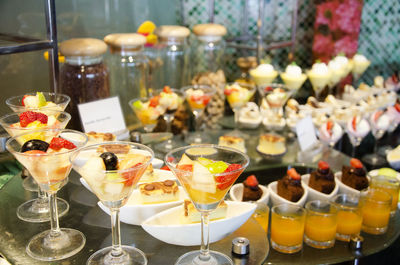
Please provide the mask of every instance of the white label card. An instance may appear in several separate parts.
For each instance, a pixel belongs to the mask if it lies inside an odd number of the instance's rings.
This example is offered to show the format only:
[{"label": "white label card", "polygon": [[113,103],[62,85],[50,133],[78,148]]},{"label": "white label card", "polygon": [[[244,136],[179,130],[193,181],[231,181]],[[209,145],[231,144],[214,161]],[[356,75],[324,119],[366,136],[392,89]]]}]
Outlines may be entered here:
[{"label": "white label card", "polygon": [[296,131],[299,144],[302,151],[304,151],[308,149],[314,145],[318,142],[315,131],[315,128],[313,124],[311,116],[308,116],[303,119],[297,122],[296,127]]},{"label": "white label card", "polygon": [[108,132],[113,133],[127,129],[126,126],[119,99],[117,96],[86,103],[78,104],[79,113],[83,127],[84,131],[87,132],[93,131],[98,132]]}]

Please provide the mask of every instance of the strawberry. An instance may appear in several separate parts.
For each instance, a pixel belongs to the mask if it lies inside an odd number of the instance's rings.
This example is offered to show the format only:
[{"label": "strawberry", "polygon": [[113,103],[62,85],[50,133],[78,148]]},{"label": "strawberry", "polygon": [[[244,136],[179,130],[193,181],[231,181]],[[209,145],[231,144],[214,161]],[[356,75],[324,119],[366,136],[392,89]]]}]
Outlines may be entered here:
[{"label": "strawberry", "polygon": [[233,89],[225,89],[224,92],[225,95],[229,96],[233,91]]},{"label": "strawberry", "polygon": [[373,119],[376,123],[378,121],[380,117],[383,113],[383,111],[381,110],[377,111],[376,111],[373,117]]},{"label": "strawberry", "polygon": [[332,133],[333,126],[334,128],[334,124],[333,122],[329,120],[326,125],[326,128],[329,134],[332,135],[333,131]]},{"label": "strawberry", "polygon": [[26,100],[24,99],[30,95],[24,95],[21,101],[23,107],[24,106],[25,106],[24,100]]},{"label": "strawberry", "polygon": [[192,172],[193,170],[193,165],[187,164],[183,164],[185,165],[178,165],[177,168],[178,169],[180,170]]},{"label": "strawberry", "polygon": [[[124,186],[128,187],[133,185],[134,181],[137,176],[142,176],[146,168],[147,167],[139,167],[144,163],[138,163],[133,166],[134,169],[130,170],[127,172],[122,173],[122,177],[126,179],[125,183],[124,181]],[[140,168],[135,168],[138,167]]]},{"label": "strawberry", "polygon": [[352,126],[354,131],[357,131],[357,116],[354,116],[352,120]]},{"label": "strawberry", "polygon": [[203,101],[203,105],[207,105],[209,102],[211,98],[210,96],[206,95],[204,95],[202,101]]},{"label": "strawberry", "polygon": [[242,170],[239,170],[243,167],[239,164],[230,164],[226,170],[223,172],[226,173],[233,171],[237,171],[230,174],[225,174],[220,176],[216,176],[215,179],[218,184],[217,183],[217,188],[221,190],[223,190],[229,188],[237,178],[242,172]]},{"label": "strawberry", "polygon": [[43,124],[47,124],[48,120],[48,116],[46,114],[38,112],[37,114],[36,112],[36,120],[40,121]]},{"label": "strawberry", "polygon": [[159,103],[159,96],[155,96],[151,98],[149,104],[149,106],[155,108]]},{"label": "strawberry", "polygon": [[172,93],[172,91],[170,87],[168,86],[164,86],[163,91],[165,93]]},{"label": "strawberry", "polygon": [[296,180],[300,180],[301,178],[300,174],[298,174],[296,170],[294,169],[296,168],[292,168],[288,170],[287,169],[287,174],[291,179]]},{"label": "strawberry", "polygon": [[257,177],[256,179],[255,175],[250,175],[245,181],[246,185],[251,187],[255,187],[258,186],[259,183],[258,182]]},{"label": "strawberry", "polygon": [[264,90],[267,92],[269,92],[273,90],[274,89],[270,86],[267,86],[267,88],[266,86]]},{"label": "strawberry", "polygon": [[76,148],[76,146],[71,142],[62,138],[58,137],[54,137],[51,141],[49,147],[50,148],[54,150],[59,150],[63,148],[71,150],[72,149]]},{"label": "strawberry", "polygon": [[159,169],[164,170],[170,171],[170,168],[166,165],[165,165]]},{"label": "strawberry", "polygon": [[326,170],[330,168],[329,164],[326,162],[321,160],[320,162],[319,160],[318,167],[318,168],[322,170]]},{"label": "strawberry", "polygon": [[356,159],[357,158],[352,158],[350,161],[350,165],[355,168],[363,168],[363,165],[360,160]]},{"label": "strawberry", "polygon": [[36,120],[42,123],[43,124],[47,124],[48,118],[48,116],[42,113],[30,111],[26,111],[26,112],[21,113],[19,117],[20,121],[20,125],[21,127],[25,127],[32,122],[36,121]]},{"label": "strawberry", "polygon": [[397,102],[394,106],[398,113],[399,111],[400,113],[400,104],[398,103]]}]

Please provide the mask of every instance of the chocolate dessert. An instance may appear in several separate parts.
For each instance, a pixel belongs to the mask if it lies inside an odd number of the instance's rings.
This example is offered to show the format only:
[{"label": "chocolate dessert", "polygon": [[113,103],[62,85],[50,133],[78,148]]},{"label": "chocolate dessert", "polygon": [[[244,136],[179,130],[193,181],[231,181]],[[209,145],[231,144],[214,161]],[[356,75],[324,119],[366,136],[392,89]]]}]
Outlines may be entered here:
[{"label": "chocolate dessert", "polygon": [[287,171],[287,175],[278,181],[277,189],[278,195],[292,202],[296,202],[300,200],[304,193],[303,187],[301,185],[301,178],[300,176],[294,168],[292,168]]},{"label": "chocolate dessert", "polygon": [[262,189],[260,188],[258,184],[259,184],[258,181],[254,175],[250,175],[243,183],[243,194],[242,201],[256,201],[260,199],[262,197],[263,193]]},{"label": "chocolate dessert", "polygon": [[318,169],[310,174],[310,178],[308,184],[309,187],[313,188],[313,189],[326,194],[330,194],[333,190],[335,187],[334,175],[328,163],[324,161],[319,161],[318,165]]},{"label": "chocolate dessert", "polygon": [[346,185],[360,191],[368,187],[369,182],[366,176],[366,172],[362,164],[358,159],[352,158],[350,161],[350,166],[345,166],[345,164],[342,168],[342,177],[341,181]]}]

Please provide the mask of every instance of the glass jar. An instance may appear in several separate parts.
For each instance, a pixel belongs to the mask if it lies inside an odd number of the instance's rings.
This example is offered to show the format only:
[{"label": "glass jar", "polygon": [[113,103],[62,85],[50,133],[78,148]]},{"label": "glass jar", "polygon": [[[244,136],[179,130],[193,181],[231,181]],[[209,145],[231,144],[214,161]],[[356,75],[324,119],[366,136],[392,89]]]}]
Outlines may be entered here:
[{"label": "glass jar", "polygon": [[83,129],[79,118],[79,114],[77,106],[79,104],[105,98],[110,97],[109,82],[109,76],[107,68],[103,61],[103,56],[107,49],[107,45],[101,40],[90,38],[77,38],[61,42],[60,49],[61,54],[65,56],[65,62],[60,71],[60,83],[61,93],[66,94],[72,99],[66,111],[70,113],[72,117],[68,127],[79,130]]},{"label": "glass jar", "polygon": [[160,71],[158,76],[161,80],[155,80],[156,84],[156,89],[159,89],[165,86],[169,86],[173,88],[179,89],[184,86],[189,84],[189,71],[188,66],[190,54],[187,39],[190,33],[189,29],[183,26],[167,25],[158,27],[155,31],[159,42],[157,46],[160,53],[162,64],[158,71]]},{"label": "glass jar", "polygon": [[108,64],[110,68],[110,92],[111,96],[119,96],[121,106],[125,119],[126,125],[129,130],[132,130],[138,127],[140,123],[136,116],[129,105],[129,101],[135,98],[147,97],[147,80],[149,67],[147,58],[144,53],[144,45],[146,42],[146,38],[140,34],[132,33],[123,33],[121,34],[110,34],[105,37],[104,40],[110,48],[110,55],[108,59]]},{"label": "glass jar", "polygon": [[193,27],[193,32],[195,35],[195,39],[191,55],[191,85],[207,85],[213,87],[216,91],[206,108],[204,120],[207,127],[212,128],[218,128],[218,121],[224,114],[224,102],[225,98],[223,93],[226,80],[224,72],[225,64],[225,42],[222,37],[228,32],[224,26],[217,24],[200,24]]}]

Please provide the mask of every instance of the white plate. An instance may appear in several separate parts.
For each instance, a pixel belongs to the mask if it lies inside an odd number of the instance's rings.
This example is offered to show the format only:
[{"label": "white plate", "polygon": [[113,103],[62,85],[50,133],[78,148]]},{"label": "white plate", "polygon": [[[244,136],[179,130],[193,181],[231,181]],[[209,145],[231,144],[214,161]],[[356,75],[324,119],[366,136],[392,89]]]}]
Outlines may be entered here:
[{"label": "white plate", "polygon": [[[140,225],[145,220],[165,210],[176,206],[182,204],[184,200],[188,198],[185,192],[182,187],[179,187],[179,200],[177,201],[163,203],[153,204],[141,204],[139,190],[134,190],[128,200],[127,204],[120,208],[120,221],[129,224],[136,225]],[[110,214],[110,210],[99,201],[98,204],[101,209],[108,214]]]},{"label": "white plate", "polygon": [[317,200],[330,200],[338,193],[339,189],[339,185],[338,185],[335,180],[335,187],[331,193],[330,194],[326,194],[318,191],[308,186],[309,181],[310,177],[310,174],[306,174],[302,176],[301,176],[303,187],[304,187],[305,185],[308,190],[308,201]]},{"label": "white plate", "polygon": [[[341,181],[342,176],[342,172],[337,172],[335,173],[336,183],[339,184],[339,194],[343,193],[352,195],[357,196],[359,196],[361,192],[348,186]],[[370,182],[370,179],[367,175],[367,177]]]},{"label": "white plate", "polygon": [[268,185],[269,192],[271,201],[274,206],[276,205],[283,204],[283,203],[290,204],[298,206],[304,206],[308,196],[308,190],[302,182],[303,191],[304,189],[303,196],[296,202],[292,202],[283,198],[277,194],[277,181],[274,181]]},{"label": "white plate", "polygon": [[[241,202],[242,201],[243,193],[243,189],[244,187],[242,183],[239,183],[232,186],[229,192],[230,197],[233,201],[237,201]],[[268,204],[269,200],[269,193],[268,188],[262,185],[259,185],[259,186],[263,192],[263,193],[261,197],[257,202],[261,202],[267,204]]]},{"label": "white plate", "polygon": [[[169,244],[185,246],[193,246],[200,245],[201,241],[201,223],[181,224],[180,218],[183,214],[183,205],[178,206],[164,211],[144,221],[142,224],[144,230],[154,237]],[[254,203],[240,202],[226,201],[227,207],[227,218],[210,221],[209,227],[210,229],[210,244],[224,238],[236,230],[245,223],[255,210],[256,206]]]},{"label": "white plate", "polygon": [[[176,180],[176,178],[174,174],[170,171],[166,170],[154,169],[153,172],[154,179],[153,179],[149,182],[159,181],[163,181],[168,179],[171,180]],[[85,179],[81,177],[80,180],[81,184],[90,191],[93,192],[88,184]],[[147,181],[143,181],[142,179],[140,180],[139,180],[138,184],[146,182]],[[178,183],[179,185],[179,182]]]}]

